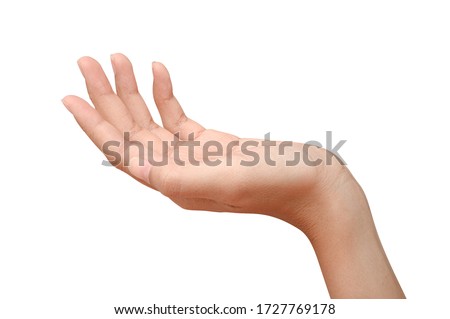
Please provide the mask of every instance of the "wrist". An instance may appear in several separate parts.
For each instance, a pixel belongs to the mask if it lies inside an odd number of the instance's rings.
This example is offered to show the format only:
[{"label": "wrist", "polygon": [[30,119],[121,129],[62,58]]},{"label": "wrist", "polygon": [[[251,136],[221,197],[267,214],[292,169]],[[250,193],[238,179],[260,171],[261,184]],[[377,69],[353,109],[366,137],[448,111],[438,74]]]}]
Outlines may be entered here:
[{"label": "wrist", "polygon": [[371,217],[370,210],[364,193],[359,185],[345,166],[337,162],[330,165],[324,165],[313,167],[306,167],[313,173],[309,174],[311,181],[306,189],[298,190],[293,200],[290,202],[289,207],[283,214],[288,217],[286,221],[298,228],[313,242],[323,237],[328,237],[330,233],[343,233],[352,232],[366,225],[370,225]]},{"label": "wrist", "polygon": [[320,204],[307,214],[315,214],[309,220],[307,225],[300,225],[302,230],[310,240],[315,251],[331,298],[404,298],[404,295],[387,258],[376,230],[367,200],[364,193],[359,185],[345,166],[327,167],[326,175],[322,176],[322,181],[318,183],[316,201]]}]

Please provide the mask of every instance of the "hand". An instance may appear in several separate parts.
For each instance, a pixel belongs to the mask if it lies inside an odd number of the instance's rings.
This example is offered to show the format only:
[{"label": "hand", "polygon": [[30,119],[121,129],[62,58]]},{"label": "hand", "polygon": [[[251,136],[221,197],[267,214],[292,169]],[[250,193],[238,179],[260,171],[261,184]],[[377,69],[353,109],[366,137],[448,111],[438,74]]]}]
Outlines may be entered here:
[{"label": "hand", "polygon": [[[325,150],[303,144],[239,138],[233,135],[208,129],[187,117],[173,94],[170,77],[164,65],[155,62],[152,66],[154,79],[153,96],[162,120],[163,127],[154,122],[143,99],[139,93],[130,61],[122,53],[110,56],[115,76],[116,94],[112,88],[100,65],[90,57],[81,58],[78,63],[86,82],[87,90],[95,108],[77,96],[68,96],[63,99],[64,104],[90,138],[105,154],[108,160],[118,168],[144,184],[167,196],[180,206],[186,209],[266,214],[287,221],[304,232],[311,241],[318,256],[331,297],[403,297],[402,292],[379,242],[367,202],[362,191],[345,166]],[[368,278],[363,278],[370,269],[378,273]]]},{"label": "hand", "polygon": [[[153,63],[154,83],[153,87],[154,99],[162,119],[163,127],[154,122],[143,99],[139,93],[130,61],[124,55],[116,54],[111,59],[115,75],[117,95],[113,90],[100,65],[93,59],[87,57],[79,59],[79,66],[85,78],[90,98],[95,105],[95,109],[79,97],[71,96],[64,98],[64,103],[86,133],[117,167],[147,185],[161,192],[186,209],[259,213],[272,215],[293,222],[292,218],[298,219],[299,208],[311,205],[313,196],[318,196],[321,170],[317,167],[307,166],[301,160],[298,165],[286,167],[285,162],[294,159],[293,152],[302,148],[303,143],[284,147],[284,155],[278,153],[280,142],[270,147],[270,158],[277,166],[270,166],[264,161],[265,149],[261,140],[241,139],[233,135],[207,129],[186,116],[177,100],[173,95],[170,77],[165,67],[159,63]],[[198,143],[192,148],[190,161],[188,148],[182,146],[178,147],[178,155],[173,145],[176,138],[175,133],[181,141],[187,141],[190,135],[192,142]],[[125,135],[129,136],[130,143],[140,142],[144,150],[139,153],[137,147],[129,147],[130,152],[129,161],[125,163]],[[251,162],[253,158],[242,153],[242,145],[249,145],[248,150],[257,154],[260,162],[247,166],[241,165],[242,161]],[[153,143],[152,159],[160,162],[163,158],[167,158],[167,165],[154,166],[149,163],[149,142]],[[221,148],[222,154],[205,157],[204,150],[209,141],[208,151],[212,153]],[[116,141],[121,145],[115,148],[115,155],[111,159],[113,147],[105,148],[106,143]],[[309,148],[310,157],[318,157],[320,152]],[[167,151],[163,152],[163,142],[167,144]]]}]

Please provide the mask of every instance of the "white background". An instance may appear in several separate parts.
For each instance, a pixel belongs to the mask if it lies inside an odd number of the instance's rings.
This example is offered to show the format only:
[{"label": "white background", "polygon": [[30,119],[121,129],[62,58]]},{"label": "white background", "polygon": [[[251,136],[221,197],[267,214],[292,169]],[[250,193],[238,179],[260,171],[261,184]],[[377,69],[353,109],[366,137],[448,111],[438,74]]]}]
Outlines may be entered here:
[{"label": "white background", "polygon": [[0,318],[114,318],[113,306],[182,305],[242,305],[253,308],[259,303],[330,302],[313,250],[304,235],[290,225],[268,217],[183,211],[163,196],[139,184],[117,170],[101,166],[103,156],[87,138],[59,100],[69,93],[88,98],[75,61],[85,54],[100,60],[110,77],[109,54],[123,51],[133,62],[142,93],[157,118],[151,95],[151,61],[165,62],[173,78],[175,93],[189,115],[204,126],[246,137],[262,138],[269,131],[273,139],[303,141],[314,139],[324,142],[326,130],[333,130],[335,139],[348,139],[341,153],[369,199],[381,239],[408,301],[335,301],[339,310],[335,318],[372,318],[449,313],[445,295],[448,291],[449,195],[448,109],[450,105],[450,9],[447,1],[229,1],[223,2],[201,1],[2,1],[0,5],[0,128],[1,132],[0,273]]}]

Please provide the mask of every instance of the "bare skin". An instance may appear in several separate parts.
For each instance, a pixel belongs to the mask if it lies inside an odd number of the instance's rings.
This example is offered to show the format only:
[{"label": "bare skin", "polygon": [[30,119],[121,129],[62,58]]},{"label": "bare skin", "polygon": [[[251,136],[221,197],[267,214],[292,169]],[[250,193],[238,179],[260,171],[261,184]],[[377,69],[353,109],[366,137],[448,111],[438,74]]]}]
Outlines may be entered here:
[{"label": "bare skin", "polygon": [[[187,117],[173,94],[172,85],[168,71],[161,63],[153,63],[152,67],[154,79],[153,90],[154,99],[162,120],[162,126],[155,123],[138,89],[130,61],[123,54],[113,54],[111,58],[115,76],[116,92],[112,88],[100,65],[93,58],[83,57],[77,62],[86,81],[87,90],[95,108],[78,96],[66,96],[62,101],[88,136],[116,167],[145,185],[160,192],[185,209],[265,214],[284,220],[304,232],[311,242],[318,258],[330,296],[334,298],[405,298],[380,242],[364,192],[348,170],[335,157],[331,157],[330,165],[326,165],[327,151],[314,147],[308,147],[308,163],[301,161],[296,165],[288,166],[286,162],[292,160],[296,151],[300,152],[305,149],[304,144],[296,143],[280,152],[281,142],[275,142],[269,152],[272,165],[263,160],[267,154],[267,148],[262,145],[261,140],[239,138],[233,135],[208,129]],[[172,144],[175,133],[182,142],[188,140],[190,135],[197,145],[191,154],[181,146],[177,152]],[[163,142],[168,142],[167,165],[152,165],[148,156],[149,141],[153,142],[153,160],[164,159]],[[129,147],[129,162],[125,162],[124,135],[128,131],[130,141],[139,142],[144,146],[144,152],[140,152],[138,147]],[[252,165],[242,165],[242,161],[248,162],[253,159],[238,146],[248,142],[248,148],[262,160]],[[221,146],[224,151],[218,155],[205,154],[205,143],[215,142],[207,151],[212,152]],[[116,146],[106,147],[110,141],[117,141]],[[227,154],[226,149],[231,145],[236,145]],[[321,161],[321,165],[308,165],[317,161]]]}]

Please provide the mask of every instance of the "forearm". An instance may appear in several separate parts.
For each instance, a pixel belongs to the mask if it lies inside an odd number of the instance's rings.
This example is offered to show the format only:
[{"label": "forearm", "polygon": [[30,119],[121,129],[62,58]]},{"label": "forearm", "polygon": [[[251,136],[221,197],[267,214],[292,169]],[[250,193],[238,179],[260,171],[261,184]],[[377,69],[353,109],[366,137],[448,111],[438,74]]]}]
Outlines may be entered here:
[{"label": "forearm", "polygon": [[387,258],[376,230],[369,206],[362,190],[349,172],[338,184],[334,190],[326,192],[326,198],[322,199],[321,213],[324,217],[320,223],[306,232],[312,244],[317,256],[331,298],[406,298]]},{"label": "forearm", "polygon": [[312,243],[317,255],[329,293],[332,298],[403,298],[405,297],[387,258],[378,236],[374,225],[372,221],[367,221],[361,224],[357,223],[350,228],[345,227],[331,230],[321,238]]}]

